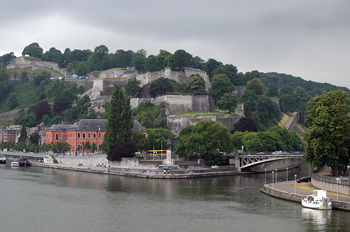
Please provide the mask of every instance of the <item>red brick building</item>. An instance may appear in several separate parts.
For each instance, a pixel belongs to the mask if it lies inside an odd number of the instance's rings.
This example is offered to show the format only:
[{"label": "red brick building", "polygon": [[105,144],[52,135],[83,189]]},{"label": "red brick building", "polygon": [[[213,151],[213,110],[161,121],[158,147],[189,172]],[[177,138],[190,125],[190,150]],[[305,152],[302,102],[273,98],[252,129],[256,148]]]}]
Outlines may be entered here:
[{"label": "red brick building", "polygon": [[[83,119],[78,122],[72,125],[62,124],[55,124],[50,127],[46,132],[46,144],[54,144],[60,142],[68,143],[70,146],[70,152],[76,152],[78,147],[82,147],[89,140],[90,144],[95,143],[99,151],[101,150],[100,147],[103,142],[105,132],[105,128],[107,120],[105,119]],[[136,120],[134,120],[134,125],[132,130],[141,132],[147,136],[147,132],[145,128]]]}]

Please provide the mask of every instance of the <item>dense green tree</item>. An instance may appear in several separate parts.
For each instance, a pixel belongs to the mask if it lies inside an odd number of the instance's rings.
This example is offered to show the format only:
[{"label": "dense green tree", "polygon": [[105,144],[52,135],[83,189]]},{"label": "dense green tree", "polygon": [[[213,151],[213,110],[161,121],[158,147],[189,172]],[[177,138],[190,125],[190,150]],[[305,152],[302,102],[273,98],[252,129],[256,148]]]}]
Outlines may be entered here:
[{"label": "dense green tree", "polygon": [[268,97],[261,95],[259,96],[258,97],[257,106],[256,110],[259,117],[262,123],[263,124],[268,127],[276,124],[281,120],[282,116],[282,115],[276,103],[274,102]]},{"label": "dense green tree", "polygon": [[45,52],[43,56],[42,55],[41,60],[45,61],[49,61],[58,63],[60,58],[62,57],[62,55],[61,51],[57,49],[54,47],[53,47],[48,50],[50,51]]},{"label": "dense green tree", "polygon": [[269,83],[268,86],[267,92],[267,96],[272,97],[279,97],[278,87],[277,85],[273,83]]},{"label": "dense green tree", "polygon": [[161,77],[159,78],[151,84],[149,93],[152,97],[156,97],[157,96],[167,94],[165,93],[170,92],[174,91],[174,87],[171,84],[171,83],[168,78]]},{"label": "dense green tree", "polygon": [[32,57],[39,58],[41,58],[43,54],[43,50],[39,45],[39,44],[35,42],[25,47],[22,53],[23,56],[28,55]]},{"label": "dense green tree", "polygon": [[19,136],[18,141],[20,143],[24,142],[22,143],[26,143],[28,139],[27,132],[25,126],[22,126],[20,134],[20,138]]},{"label": "dense green tree", "polygon": [[38,132],[36,132],[32,133],[29,137],[29,142],[32,144],[38,145],[40,141],[40,136]]},{"label": "dense green tree", "polygon": [[176,154],[183,155],[188,157],[192,157],[205,158],[206,164],[220,164],[224,163],[226,158],[221,152],[232,152],[234,148],[230,138],[230,133],[228,133],[226,127],[222,126],[218,123],[211,120],[202,120],[195,125],[192,129],[191,133],[182,137],[176,151]]},{"label": "dense green tree", "polygon": [[66,67],[66,71],[70,73],[72,73],[74,69],[74,67],[73,63],[69,63]]},{"label": "dense green tree", "polygon": [[247,82],[247,89],[255,91],[256,94],[258,95],[262,95],[264,92],[264,85],[260,78],[254,78],[254,79]]},{"label": "dense green tree", "polygon": [[150,72],[160,71],[162,69],[159,66],[158,60],[156,56],[153,55],[149,55],[145,63],[145,69]]},{"label": "dense green tree", "polygon": [[71,108],[72,103],[70,99],[66,97],[60,96],[55,98],[53,106],[53,111],[55,115],[59,115],[60,114],[65,110],[69,108]]},{"label": "dense green tree", "polygon": [[9,77],[7,73],[5,68],[1,68],[0,71],[0,102],[3,101],[10,92],[13,86],[13,84],[9,81]]},{"label": "dense green tree", "polygon": [[33,82],[35,86],[39,86],[40,85],[42,81],[49,80],[50,76],[50,73],[49,73],[45,71],[44,72],[38,75],[34,76],[33,81]]},{"label": "dense green tree", "polygon": [[111,156],[113,151],[119,147],[124,145],[126,142],[131,140],[132,132],[133,125],[132,112],[130,105],[130,99],[125,97],[124,93],[118,84],[116,85],[113,94],[108,110],[108,118],[106,124],[106,130],[104,138],[104,145],[106,149],[107,157],[108,160],[113,160]]},{"label": "dense green tree", "polygon": [[96,150],[97,152],[97,148],[98,149],[96,144],[94,141],[91,145],[91,151],[93,154]]},{"label": "dense green tree", "polygon": [[223,65],[222,63],[214,59],[210,58],[205,64],[205,70],[209,76],[210,76],[210,81],[212,81],[212,78],[211,78],[213,75],[212,76],[212,71],[218,68]]},{"label": "dense green tree", "polygon": [[189,65],[190,60],[192,59],[192,55],[186,52],[185,50],[180,49],[176,51],[172,57],[172,68],[179,68],[181,72],[182,70],[183,72],[183,68]]},{"label": "dense green tree", "polygon": [[140,81],[135,79],[136,80],[129,80],[127,84],[125,93],[129,96],[130,96],[134,97],[141,89],[140,85],[141,83]]},{"label": "dense green tree", "polygon": [[196,57],[193,57],[190,61],[188,66],[192,68],[203,70],[205,69],[205,61],[199,57],[198,56],[194,56]]},{"label": "dense green tree", "polygon": [[76,75],[81,76],[87,76],[89,72],[89,68],[85,61],[81,61],[83,62],[80,62],[78,66],[75,70]]},{"label": "dense green tree", "polygon": [[148,140],[145,135],[141,132],[137,131],[134,131],[132,137],[132,141],[134,142],[135,146],[135,148],[139,151],[141,151],[146,150],[151,148],[149,147],[148,146]]},{"label": "dense green tree", "polygon": [[11,110],[18,106],[19,104],[18,97],[17,99],[17,94],[15,93],[11,93],[8,98],[7,101],[8,103],[7,104],[10,110]]},{"label": "dense green tree", "polygon": [[230,80],[227,76],[226,74],[219,74],[214,76],[211,85],[210,92],[212,97],[217,101],[226,93],[230,93],[233,91],[234,87]]},{"label": "dense green tree", "polygon": [[91,148],[91,143],[89,141],[86,141],[85,145],[84,143],[84,151],[86,151],[90,152]]},{"label": "dense green tree", "polygon": [[15,57],[13,52],[11,52],[6,54],[5,54],[1,56],[0,57],[0,68],[5,66],[9,64],[12,60],[16,58],[16,55]]},{"label": "dense green tree", "polygon": [[236,96],[230,93],[225,93],[220,99],[217,103],[218,108],[222,110],[227,110],[232,113],[233,112],[234,112],[237,106],[238,101]]},{"label": "dense green tree", "polygon": [[29,80],[28,75],[29,74],[25,71],[21,73],[21,81],[23,82],[27,82]]},{"label": "dense green tree", "polygon": [[146,61],[147,60],[144,56],[140,55],[139,55],[134,59],[133,64],[133,65],[138,71],[143,72],[145,71],[145,67]]},{"label": "dense green tree", "polygon": [[190,79],[187,82],[187,86],[189,90],[189,92],[195,95],[203,95],[207,94],[207,91],[205,90],[206,86],[203,77],[198,74],[192,74]]},{"label": "dense green tree", "polygon": [[244,76],[245,80],[246,84],[247,83],[252,80],[256,78],[259,79],[261,79],[260,74],[257,70],[253,70],[255,71],[247,72],[246,72]]},{"label": "dense green tree", "polygon": [[286,94],[282,93],[284,94],[280,95],[281,106],[281,110],[284,112],[294,112],[296,108],[297,104],[296,100],[294,96],[295,95],[290,94]]},{"label": "dense green tree", "polygon": [[221,66],[213,70],[211,73],[212,76],[219,74],[226,74],[227,76],[230,80],[233,85],[238,86],[245,84],[242,80],[238,79],[238,71],[236,67],[231,64],[226,64],[225,66]]},{"label": "dense green tree", "polygon": [[258,97],[255,91],[251,90],[245,90],[243,94],[241,98],[240,97],[240,102],[244,103],[245,113],[246,116],[251,116],[254,111],[256,111],[256,106],[258,101]]},{"label": "dense green tree", "polygon": [[350,97],[342,90],[336,91],[325,92],[321,95],[313,98],[308,102],[309,106],[307,110],[306,121],[309,126],[309,128],[305,135],[304,141],[307,143],[307,148],[303,159],[308,163],[319,167],[325,165],[332,167],[333,175],[341,175],[340,171],[342,170],[346,171],[346,168],[349,163],[350,133]]},{"label": "dense green tree", "polygon": [[246,117],[241,117],[239,121],[234,124],[234,129],[235,131],[246,132],[244,131],[253,132],[258,132],[258,127],[254,120],[250,117],[248,116]]},{"label": "dense green tree", "polygon": [[155,150],[164,150],[169,149],[168,145],[167,144],[169,137],[170,139],[175,138],[175,135],[168,129],[159,128],[155,128],[153,129],[148,129],[148,148],[153,150],[153,146]]},{"label": "dense green tree", "polygon": [[167,62],[166,60],[166,56],[167,58],[170,54],[171,56],[171,53],[165,50],[160,50],[158,55],[157,56],[158,64],[161,69],[162,69],[167,66],[163,66],[165,65],[163,64]]}]

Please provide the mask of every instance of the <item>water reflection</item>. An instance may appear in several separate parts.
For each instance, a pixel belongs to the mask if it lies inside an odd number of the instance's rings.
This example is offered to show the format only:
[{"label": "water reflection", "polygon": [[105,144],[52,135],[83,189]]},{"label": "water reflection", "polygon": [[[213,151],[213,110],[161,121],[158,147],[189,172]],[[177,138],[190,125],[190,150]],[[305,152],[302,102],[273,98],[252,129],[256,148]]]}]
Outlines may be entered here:
[{"label": "water reflection", "polygon": [[327,224],[331,221],[332,211],[333,210],[319,210],[304,208],[302,208],[302,216],[303,220],[307,222],[309,224],[310,228],[316,229],[318,231],[322,231],[326,230],[327,226]]}]

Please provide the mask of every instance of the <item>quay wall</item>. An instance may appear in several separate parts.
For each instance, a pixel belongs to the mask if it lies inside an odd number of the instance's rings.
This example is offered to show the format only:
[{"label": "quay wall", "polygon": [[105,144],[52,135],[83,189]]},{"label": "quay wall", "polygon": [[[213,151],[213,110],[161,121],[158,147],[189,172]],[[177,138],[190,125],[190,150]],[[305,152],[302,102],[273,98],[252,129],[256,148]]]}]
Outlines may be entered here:
[{"label": "quay wall", "polygon": [[316,174],[312,174],[311,178],[312,176],[311,184],[316,187],[329,191],[338,192],[342,194],[350,195],[350,178],[340,178],[339,182],[337,183],[336,177],[318,175]]}]

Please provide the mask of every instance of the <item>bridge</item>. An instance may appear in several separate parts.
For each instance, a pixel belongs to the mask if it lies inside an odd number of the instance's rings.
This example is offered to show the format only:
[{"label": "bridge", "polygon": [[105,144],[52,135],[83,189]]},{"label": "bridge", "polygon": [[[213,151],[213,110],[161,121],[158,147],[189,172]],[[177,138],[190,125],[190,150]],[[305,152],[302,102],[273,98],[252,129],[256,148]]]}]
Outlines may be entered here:
[{"label": "bridge", "polygon": [[11,158],[9,157],[16,158],[25,157],[29,159],[38,159],[43,158],[43,153],[35,153],[27,152],[29,153],[23,152],[18,152],[4,151],[0,151],[0,155],[4,155],[7,158]]},{"label": "bridge", "polygon": [[303,155],[298,155],[295,154],[291,155],[240,155],[236,156],[236,159],[235,164],[239,171],[243,171],[262,172],[266,170],[267,171],[271,171],[276,169],[279,170],[285,170],[286,168],[298,166],[301,164],[301,159]]}]

